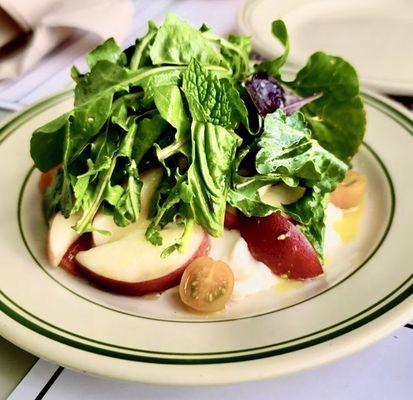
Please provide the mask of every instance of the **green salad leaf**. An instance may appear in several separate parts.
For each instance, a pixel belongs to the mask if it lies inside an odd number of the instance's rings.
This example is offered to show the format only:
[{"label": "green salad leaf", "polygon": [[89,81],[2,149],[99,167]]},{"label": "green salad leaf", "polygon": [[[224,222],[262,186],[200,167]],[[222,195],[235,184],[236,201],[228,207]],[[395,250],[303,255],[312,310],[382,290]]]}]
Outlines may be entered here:
[{"label": "green salad leaf", "polygon": [[163,149],[159,149],[157,156],[160,161],[162,161],[179,151],[183,152],[184,154],[189,155],[190,150],[188,144],[190,137],[190,122],[185,109],[184,101],[179,88],[177,85],[170,85],[168,86],[160,86],[154,89],[154,102],[162,118],[176,129],[176,133],[174,143]]},{"label": "green salad leaf", "polygon": [[288,118],[280,109],[274,113],[266,116],[264,120],[264,130],[257,144],[259,150],[256,156],[256,169],[262,175],[279,175],[286,184],[292,186],[297,186],[300,181],[307,187],[318,186],[323,192],[330,192],[334,190],[338,183],[342,181],[347,171],[347,165],[341,161],[322,147],[316,140],[311,137],[311,131],[306,128],[304,117],[298,112]]},{"label": "green salad leaf", "polygon": [[65,133],[70,123],[69,118],[70,120],[71,113],[66,113],[47,123],[33,132],[30,144],[30,154],[37,168],[42,172],[46,172],[63,161],[63,153],[64,149]]},{"label": "green salad leaf", "polygon": [[303,197],[293,204],[284,206],[284,211],[298,222],[300,223],[298,226],[312,244],[320,258],[322,259],[323,251],[323,245],[325,229],[325,211],[327,204],[327,197],[319,188],[315,187],[313,189],[308,189]]},{"label": "green salad leaf", "polygon": [[227,198],[227,194],[230,183],[231,168],[237,147],[240,142],[239,138],[233,133],[220,126],[194,121],[191,128],[192,156],[192,163],[188,170],[188,190],[191,195],[190,207],[195,218],[195,222],[205,227],[212,236],[222,236]]},{"label": "green salad leaf", "polygon": [[317,52],[311,56],[305,67],[298,72],[294,80],[286,84],[301,96],[310,96],[316,93],[323,93],[320,98],[306,105],[302,110],[312,130],[314,136],[324,148],[344,161],[348,161],[358,150],[363,138],[366,126],[366,116],[362,100],[359,91],[359,84],[357,74],[353,66],[341,58],[329,55],[321,52]]},{"label": "green salad leaf", "polygon": [[241,120],[246,118],[247,112],[238,92],[227,79],[220,79],[201,65],[197,60],[193,58],[184,74],[183,79],[182,88],[187,99],[192,117],[196,120],[204,122],[208,122],[231,129],[235,129]]},{"label": "green salad leaf", "polygon": [[114,63],[119,63],[123,65],[126,61],[125,56],[121,49],[113,38],[109,38],[109,39],[99,45],[93,50],[87,54],[86,59],[90,69],[92,69],[97,63],[99,61],[105,60]]},{"label": "green salad leaf", "polygon": [[278,39],[280,43],[284,48],[284,52],[280,56],[275,59],[270,61],[266,61],[256,65],[256,71],[264,71],[275,77],[277,77],[281,68],[287,61],[290,49],[289,38],[287,29],[285,23],[281,20],[276,20],[272,22],[272,33],[274,37]]},{"label": "green salad leaf", "polygon": [[212,41],[205,37],[201,31],[194,28],[189,24],[173,14],[168,14],[164,23],[159,29],[151,46],[149,54],[153,65],[169,64],[176,65],[187,65],[194,58],[203,65],[217,65],[227,67],[226,61],[220,52],[218,46]]}]

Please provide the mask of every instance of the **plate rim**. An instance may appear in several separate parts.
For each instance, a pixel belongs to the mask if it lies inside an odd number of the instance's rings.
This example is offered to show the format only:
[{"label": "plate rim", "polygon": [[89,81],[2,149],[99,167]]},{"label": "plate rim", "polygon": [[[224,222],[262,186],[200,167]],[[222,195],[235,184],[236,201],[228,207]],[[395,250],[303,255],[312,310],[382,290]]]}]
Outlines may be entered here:
[{"label": "plate rim", "polygon": [[[7,121],[0,125],[0,144],[17,128],[39,112],[43,111],[49,107],[51,101],[63,101],[72,95],[72,90],[68,90],[47,97],[17,113],[13,114]],[[395,300],[399,299],[400,295],[384,306],[385,309],[389,303],[393,306],[385,310],[384,314],[381,314],[381,310],[375,311],[373,315],[379,314],[368,321],[368,322],[380,320],[385,316],[393,309],[401,307],[402,311],[398,313],[387,321],[388,328],[385,332],[383,325],[382,335],[376,338],[376,340],[392,330],[397,328],[401,321],[407,321],[411,318],[411,314],[413,307],[413,299],[408,300],[413,292],[413,284],[403,291],[404,297],[394,305]],[[393,112],[393,119],[404,127],[413,137],[413,118],[408,111],[393,101],[367,90],[363,90],[363,96],[369,98],[369,102],[376,103],[378,109],[388,115],[385,110]],[[13,338],[6,334],[10,325],[10,321],[0,324],[0,333],[13,342]],[[336,338],[347,334],[351,334],[356,331],[360,333],[359,327],[364,326],[367,322],[358,326],[345,327],[347,333],[342,333]],[[30,339],[25,340],[16,340],[16,344],[33,352],[33,348],[29,346]],[[147,381],[153,383],[160,383],[159,379],[155,381],[146,379],[143,375],[132,378],[132,380]],[[111,376],[117,378],[123,378],[110,371],[106,371],[102,376]],[[40,354],[43,358],[50,359],[50,354],[44,353]],[[76,369],[76,363],[71,362],[68,367]],[[240,377],[232,382],[243,380],[250,380],[251,378],[244,378]],[[326,362],[338,358],[336,357],[330,357]],[[97,373],[93,368],[87,372],[93,373]],[[412,280],[412,275],[405,281],[405,282]],[[229,382],[232,380],[225,380],[217,383]],[[271,354],[266,356],[272,358],[275,354]],[[258,360],[255,358],[252,359],[258,361],[262,359],[260,355]],[[193,366],[193,363],[184,363],[187,365]],[[173,363],[168,365],[176,366],[178,364]],[[174,383],[168,380],[163,383]],[[234,359],[226,362],[234,363]],[[271,375],[279,375],[280,371]],[[396,111],[397,118],[394,118],[394,113]],[[61,360],[55,359],[53,361],[61,362]],[[6,132],[3,137],[3,133],[6,128]],[[314,347],[315,343],[309,346]],[[47,336],[42,336],[47,340]],[[329,338],[327,341],[335,338]],[[342,355],[348,354],[348,351]],[[297,348],[290,351],[298,350]],[[312,366],[317,365],[313,363]]]}]

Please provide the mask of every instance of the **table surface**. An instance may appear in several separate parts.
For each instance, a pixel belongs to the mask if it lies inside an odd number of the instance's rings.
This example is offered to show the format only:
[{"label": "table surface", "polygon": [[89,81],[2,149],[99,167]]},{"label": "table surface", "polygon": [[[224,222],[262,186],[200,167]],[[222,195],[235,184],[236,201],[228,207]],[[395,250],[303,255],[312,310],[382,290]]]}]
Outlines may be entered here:
[{"label": "table surface", "polygon": [[[278,399],[288,398],[293,399],[305,396],[308,400],[327,396],[333,399],[356,399],[360,398],[389,399],[409,399],[413,390],[413,325],[401,329],[394,334],[375,345],[357,354],[335,363],[315,370],[260,383],[225,386],[218,388],[171,388],[129,384],[89,377],[40,361],[34,356],[18,348],[0,337],[0,400],[5,398],[15,389],[10,400],[38,398],[39,393],[47,399],[63,399],[94,398],[105,399],[118,398],[161,399],[214,398],[263,399],[273,398],[270,393],[276,394]],[[69,71],[72,64],[84,66],[83,55],[91,44],[90,39],[86,35],[56,50],[31,71],[14,82],[0,82],[0,122],[14,109],[18,109],[46,95],[65,88],[70,84]],[[196,25],[206,22],[219,34],[225,34],[236,29],[236,12],[245,0],[141,0],[135,2],[136,8],[133,32],[123,45],[131,44],[135,37],[145,32],[147,19],[151,18],[159,23],[167,12],[171,11],[190,21]],[[395,98],[407,106],[413,108],[413,99]]]}]

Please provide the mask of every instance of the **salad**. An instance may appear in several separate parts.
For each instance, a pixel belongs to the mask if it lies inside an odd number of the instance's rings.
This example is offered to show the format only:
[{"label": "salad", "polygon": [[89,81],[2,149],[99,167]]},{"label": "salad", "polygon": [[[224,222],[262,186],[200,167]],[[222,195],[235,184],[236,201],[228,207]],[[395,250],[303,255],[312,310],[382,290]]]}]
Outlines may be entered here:
[{"label": "salad", "polygon": [[[215,35],[206,24],[197,29],[174,15],[168,15],[160,27],[149,21],[147,33],[124,51],[110,38],[86,55],[89,71],[83,73],[73,66],[71,76],[76,83],[73,109],[37,129],[32,135],[30,152],[36,167],[42,172],[40,186],[43,193],[44,214],[49,224],[48,252],[50,263],[85,278],[103,289],[127,295],[143,295],[162,292],[178,285],[181,300],[192,309],[207,312],[222,310],[242,283],[237,277],[243,274],[258,276],[268,286],[277,277],[295,280],[312,279],[323,275],[323,245],[327,205],[330,199],[340,208],[354,207],[361,201],[366,184],[365,176],[350,170],[350,162],[362,142],[366,121],[356,70],[342,58],[319,52],[313,54],[293,79],[286,79],[282,72],[289,53],[289,39],[285,24],[280,19],[272,22],[272,33],[284,48],[283,54],[273,60],[255,63],[250,57],[250,37],[231,35],[225,39]],[[239,272],[240,262],[245,270]]]}]

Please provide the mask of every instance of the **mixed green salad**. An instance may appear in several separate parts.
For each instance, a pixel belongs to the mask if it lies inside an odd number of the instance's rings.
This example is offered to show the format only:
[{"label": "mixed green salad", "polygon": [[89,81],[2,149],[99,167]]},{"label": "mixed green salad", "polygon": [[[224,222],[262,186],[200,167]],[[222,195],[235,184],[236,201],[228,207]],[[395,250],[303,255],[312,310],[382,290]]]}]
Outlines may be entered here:
[{"label": "mixed green salad", "polygon": [[[162,180],[153,199],[146,239],[156,246],[162,245],[162,229],[173,220],[185,228],[181,237],[162,252],[162,258],[185,248],[195,224],[201,225],[211,236],[218,237],[223,234],[226,208],[229,204],[246,216],[264,217],[279,210],[294,220],[322,259],[323,238],[327,197],[345,177],[352,156],[357,152],[365,131],[366,117],[359,91],[359,82],[355,69],[342,58],[319,52],[314,54],[292,80],[284,79],[282,71],[289,55],[289,40],[285,24],[279,19],[272,23],[273,36],[283,45],[284,53],[272,61],[254,62],[250,57],[251,42],[248,36],[231,35],[225,39],[215,35],[206,24],[197,29],[174,15],[168,15],[160,28],[150,21],[147,33],[124,52],[113,39],[106,40],[87,55],[89,71],[84,73],[73,67],[72,78],[76,82],[74,108],[34,132],[31,141],[31,155],[37,168],[44,172],[60,165],[44,195],[44,209],[47,218],[59,211],[66,217],[78,212],[82,215],[73,228],[79,233],[94,231],[93,220],[98,211],[112,215],[116,225],[124,227],[136,221],[140,212],[141,174],[157,166],[163,170]],[[259,188],[281,182],[290,187],[302,187],[306,190],[300,199],[289,205],[277,207],[261,202]]]}]

